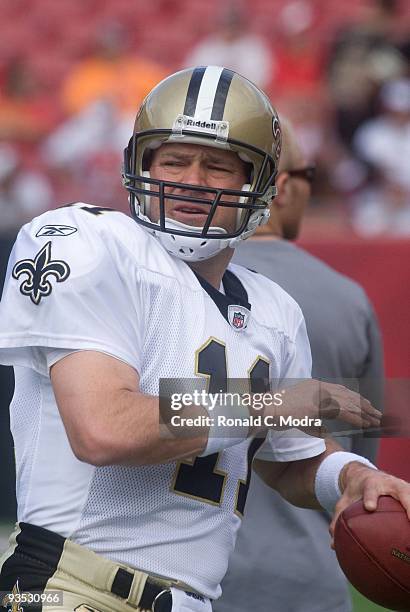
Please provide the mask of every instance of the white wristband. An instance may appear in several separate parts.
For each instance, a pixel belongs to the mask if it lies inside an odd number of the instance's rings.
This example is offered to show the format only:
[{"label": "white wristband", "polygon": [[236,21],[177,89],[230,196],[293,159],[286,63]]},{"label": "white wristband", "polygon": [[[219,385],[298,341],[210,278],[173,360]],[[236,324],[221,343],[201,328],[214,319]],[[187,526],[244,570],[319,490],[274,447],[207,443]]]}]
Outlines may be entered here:
[{"label": "white wristband", "polygon": [[234,406],[216,406],[212,409],[207,406],[202,406],[207,412],[209,417],[212,419],[208,436],[207,444],[203,452],[199,455],[201,457],[217,453],[227,448],[242,442],[247,438],[249,431],[249,411],[247,407],[243,405],[236,405]]},{"label": "white wristband", "polygon": [[355,461],[359,462],[370,468],[377,469],[369,460],[359,455],[350,452],[338,451],[327,456],[320,465],[317,471],[315,479],[315,495],[321,506],[332,514],[335,506],[342,494],[339,485],[339,476],[344,466],[349,463]]}]

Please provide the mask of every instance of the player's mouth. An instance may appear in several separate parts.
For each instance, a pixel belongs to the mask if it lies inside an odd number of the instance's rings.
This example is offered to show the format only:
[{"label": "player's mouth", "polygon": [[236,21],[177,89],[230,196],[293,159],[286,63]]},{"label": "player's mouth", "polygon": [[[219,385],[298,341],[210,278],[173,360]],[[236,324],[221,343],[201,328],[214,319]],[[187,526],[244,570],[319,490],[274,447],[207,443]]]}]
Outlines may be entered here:
[{"label": "player's mouth", "polygon": [[205,208],[201,206],[192,204],[178,204],[172,211],[170,215],[173,218],[178,221],[189,224],[202,225],[205,223],[209,213],[209,207]]}]

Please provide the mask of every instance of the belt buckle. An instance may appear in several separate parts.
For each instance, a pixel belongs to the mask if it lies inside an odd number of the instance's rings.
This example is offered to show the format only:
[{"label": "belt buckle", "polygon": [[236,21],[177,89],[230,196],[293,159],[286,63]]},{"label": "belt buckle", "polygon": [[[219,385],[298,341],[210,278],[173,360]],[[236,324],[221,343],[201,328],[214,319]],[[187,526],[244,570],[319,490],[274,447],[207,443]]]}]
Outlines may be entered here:
[{"label": "belt buckle", "polygon": [[[152,607],[152,612],[157,612],[156,607],[159,602],[160,598],[164,595],[170,593],[171,595],[171,591],[169,587],[157,594],[153,602]],[[170,612],[171,612],[171,607],[169,611]],[[160,610],[157,611],[160,612]],[[171,597],[172,599],[172,594]]]}]

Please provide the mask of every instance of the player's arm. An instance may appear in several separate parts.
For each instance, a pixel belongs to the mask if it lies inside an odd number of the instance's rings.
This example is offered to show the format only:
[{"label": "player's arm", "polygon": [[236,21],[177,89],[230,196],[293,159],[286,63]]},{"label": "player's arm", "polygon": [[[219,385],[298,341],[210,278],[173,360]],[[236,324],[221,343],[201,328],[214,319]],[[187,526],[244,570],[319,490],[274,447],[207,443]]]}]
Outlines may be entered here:
[{"label": "player's arm", "polygon": [[326,438],[326,450],[319,455],[309,458],[301,460],[286,462],[274,462],[255,459],[253,463],[253,468],[266,484],[277,491],[288,501],[296,506],[315,509],[322,509],[315,495],[315,478],[319,466],[324,459],[332,453],[344,450],[332,438]]},{"label": "player's arm", "polygon": [[[51,379],[58,407],[73,451],[80,460],[97,465],[109,465],[113,464],[134,465],[161,463],[200,454],[206,449],[205,454],[215,451],[215,442],[223,448],[241,441],[230,438],[224,440],[206,425],[177,430],[174,426],[169,432],[164,426],[160,429],[160,415],[159,398],[140,393],[138,374],[134,368],[120,360],[100,352],[90,350],[75,352],[57,362],[51,369]],[[287,402],[288,408],[284,415],[298,414],[298,404],[306,405],[295,391],[291,401]],[[193,418],[197,416],[208,416],[204,407],[194,406],[184,408],[183,418]],[[261,427],[259,432],[251,428],[244,435],[266,434],[266,427]],[[359,418],[353,413],[353,420]]]},{"label": "player's arm", "polygon": [[[159,398],[141,393],[139,389],[139,377],[137,372],[129,365],[111,356],[95,351],[79,351],[66,356],[51,367],[50,375],[58,407],[73,451],[77,458],[85,462],[100,466],[107,465],[137,465],[161,463],[200,453],[207,444],[208,427],[200,428],[186,437],[167,437],[160,429]],[[193,407],[194,412],[185,416],[196,416],[202,409],[198,407]]]},{"label": "player's arm", "polygon": [[[72,353],[56,362],[50,369],[50,376],[57,404],[72,450],[79,460],[95,465],[144,465],[162,463],[178,459],[200,455],[206,449],[205,455],[213,452],[208,444],[211,429],[206,422],[201,426],[169,427],[171,409],[165,405],[160,409],[159,397],[145,394],[140,391],[138,372],[128,364],[107,354],[90,350],[84,350]],[[192,419],[198,416],[210,417],[204,407],[195,405],[185,407],[177,413],[185,419]],[[224,439],[218,437],[217,442],[227,446],[243,440]],[[253,429],[245,430],[243,438],[254,433]]]},{"label": "player's arm", "polygon": [[[326,441],[326,450],[321,454],[312,458],[280,464],[275,464],[267,461],[255,460],[253,466],[255,470],[267,485],[279,492],[288,502],[300,507],[318,509],[326,509],[333,512],[333,519],[329,529],[333,535],[335,524],[340,513],[348,506],[359,499],[363,499],[363,504],[368,511],[374,511],[377,507],[377,499],[383,495],[389,495],[400,501],[406,510],[410,520],[410,484],[400,479],[362,463],[360,459],[354,460],[354,454],[349,462],[348,456],[345,465],[338,463],[338,456],[346,456],[341,447],[329,437]],[[336,459],[334,467],[321,472],[321,470],[332,456]],[[325,506],[319,502],[318,495],[321,500],[325,497],[329,503]]]}]

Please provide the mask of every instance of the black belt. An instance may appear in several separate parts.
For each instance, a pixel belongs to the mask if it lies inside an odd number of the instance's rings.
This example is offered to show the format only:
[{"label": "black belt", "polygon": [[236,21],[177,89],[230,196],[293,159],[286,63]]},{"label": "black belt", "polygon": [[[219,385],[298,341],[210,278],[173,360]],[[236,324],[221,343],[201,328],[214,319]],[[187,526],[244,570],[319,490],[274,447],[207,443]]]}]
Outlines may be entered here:
[{"label": "black belt", "polygon": [[[171,612],[172,606],[172,596],[170,588],[153,581],[149,577],[145,584],[142,595],[138,603],[138,607],[144,610],[152,610],[155,612]],[[112,593],[122,598],[127,599],[130,593],[133,580],[134,574],[120,567],[116,574],[111,589]]]}]

